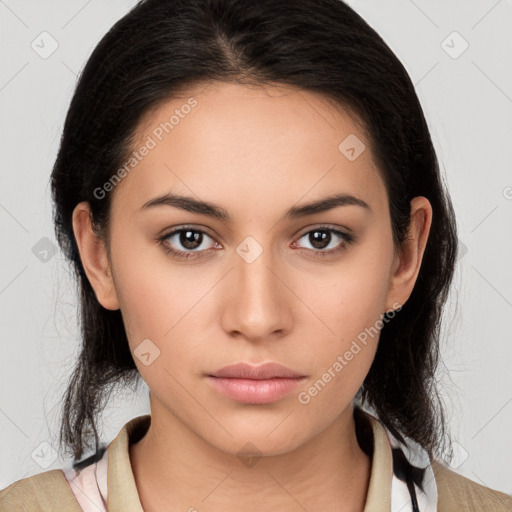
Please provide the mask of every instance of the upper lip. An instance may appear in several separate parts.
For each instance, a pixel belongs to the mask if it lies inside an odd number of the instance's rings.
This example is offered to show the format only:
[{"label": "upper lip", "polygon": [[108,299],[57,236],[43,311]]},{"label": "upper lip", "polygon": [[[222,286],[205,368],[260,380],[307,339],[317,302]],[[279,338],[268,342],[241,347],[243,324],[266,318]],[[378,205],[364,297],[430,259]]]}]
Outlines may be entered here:
[{"label": "upper lip", "polygon": [[210,376],[228,378],[242,378],[258,380],[277,378],[295,378],[304,377],[304,375],[294,371],[284,366],[274,362],[269,362],[256,366],[246,363],[236,363],[225,366],[213,373]]}]

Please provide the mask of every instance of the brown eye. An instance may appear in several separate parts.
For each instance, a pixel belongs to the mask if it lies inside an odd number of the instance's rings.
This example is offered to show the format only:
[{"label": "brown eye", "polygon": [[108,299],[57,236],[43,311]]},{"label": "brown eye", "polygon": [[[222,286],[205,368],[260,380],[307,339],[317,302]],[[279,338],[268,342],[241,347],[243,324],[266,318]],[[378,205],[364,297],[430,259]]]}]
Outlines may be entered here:
[{"label": "brown eye", "polygon": [[[351,235],[333,228],[324,227],[320,227],[303,234],[298,240],[304,240],[311,246],[306,248],[318,253],[322,256],[325,254],[327,255],[335,253],[343,249],[347,245],[351,243],[354,239]],[[294,244],[296,246],[298,242]]]},{"label": "brown eye", "polygon": [[212,239],[205,231],[188,227],[182,227],[160,237],[158,241],[163,246],[167,253],[171,253],[175,257],[179,259],[187,259],[203,256],[200,254],[193,254],[196,253],[202,253],[206,251],[209,246],[207,242],[205,242],[208,238]]},{"label": "brown eye", "polygon": [[194,250],[200,247],[203,237],[203,233],[197,231],[187,230],[182,230],[176,234],[178,234],[178,243],[183,247],[189,250]]}]

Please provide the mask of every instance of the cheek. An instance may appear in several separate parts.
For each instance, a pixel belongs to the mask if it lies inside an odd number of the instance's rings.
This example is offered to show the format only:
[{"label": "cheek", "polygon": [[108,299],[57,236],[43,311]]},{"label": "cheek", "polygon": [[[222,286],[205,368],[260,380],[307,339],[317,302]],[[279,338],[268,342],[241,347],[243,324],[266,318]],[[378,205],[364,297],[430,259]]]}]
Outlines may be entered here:
[{"label": "cheek", "polygon": [[[196,345],[201,345],[201,334],[205,332],[208,321],[204,308],[207,301],[203,300],[211,290],[213,285],[211,277],[187,271],[182,267],[167,261],[164,250],[149,249],[142,244],[138,249],[132,244],[129,251],[119,243],[112,253],[115,286],[130,347],[133,353],[143,341],[149,339],[160,351],[159,365],[163,363],[168,366],[173,360],[188,361],[191,354],[200,352]],[[139,361],[135,360],[143,376],[149,369],[144,366],[140,367]],[[122,258],[114,258],[116,254],[123,254]]]},{"label": "cheek", "polygon": [[376,258],[366,261],[363,257],[355,256],[337,266],[324,280],[312,279],[304,289],[308,291],[309,302],[317,312],[334,334],[335,339],[345,342],[358,335],[362,331],[375,325],[385,309],[389,286],[389,275],[390,261],[384,256],[380,259]]},{"label": "cheek", "polygon": [[[360,281],[354,288],[346,283],[342,288],[333,287],[329,293],[323,296],[322,320],[331,330],[320,327],[327,333],[322,337],[318,336],[314,345],[310,344],[305,349],[309,355],[308,359],[313,369],[312,375],[297,397],[298,402],[307,408],[308,414],[334,420],[341,410],[345,409],[352,400],[361,386],[373,362],[378,344],[380,332],[379,325],[380,313],[379,302],[371,293],[375,291],[370,286],[365,290]],[[339,307],[332,307],[335,303]]]},{"label": "cheek", "polygon": [[[119,276],[122,281],[119,292],[123,320],[134,361],[142,378],[153,392],[157,395],[161,392],[166,393],[171,391],[176,401],[181,395],[181,387],[175,381],[182,382],[190,369],[198,367],[196,359],[200,352],[193,344],[199,344],[201,338],[194,330],[198,326],[194,324],[195,312],[193,306],[200,298],[188,297],[176,289],[181,285],[179,276],[169,276],[165,279],[157,278],[157,268],[153,267],[149,272],[140,268],[128,275]],[[185,396],[181,399],[186,400]]]},{"label": "cheek", "polygon": [[[155,248],[146,241],[140,240],[133,235],[131,239],[119,235],[111,244],[112,270],[115,288],[121,311],[125,328],[132,352],[145,339],[151,339],[160,349],[161,345],[160,338],[174,325],[174,315],[178,293],[168,284],[173,282],[172,277],[163,279],[163,272],[160,261],[155,261]],[[124,233],[123,229],[119,227],[117,233]]]},{"label": "cheek", "polygon": [[323,335],[318,335],[313,352],[311,346],[306,347],[311,353],[319,388],[325,385],[326,391],[321,391],[327,401],[334,404],[356,393],[370,368],[377,348],[382,323],[381,316],[384,312],[388,288],[392,248],[387,251],[374,251],[372,255],[381,254],[381,258],[365,258],[364,250],[335,267],[329,275],[320,279],[316,276],[310,279],[302,288],[307,297],[305,301],[321,320],[321,324],[315,321]]}]

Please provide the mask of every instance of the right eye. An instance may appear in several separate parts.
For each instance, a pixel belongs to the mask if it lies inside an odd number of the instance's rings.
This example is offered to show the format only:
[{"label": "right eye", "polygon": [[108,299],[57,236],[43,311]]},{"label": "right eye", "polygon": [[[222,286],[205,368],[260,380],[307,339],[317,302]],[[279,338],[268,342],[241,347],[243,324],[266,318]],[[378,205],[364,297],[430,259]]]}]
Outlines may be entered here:
[{"label": "right eye", "polygon": [[[199,257],[192,253],[201,253],[206,251],[208,244],[202,243],[205,241],[204,237],[211,238],[204,230],[189,227],[180,227],[162,236],[158,240],[166,252],[179,259],[187,259]],[[173,248],[173,246],[181,246],[181,248]]]}]

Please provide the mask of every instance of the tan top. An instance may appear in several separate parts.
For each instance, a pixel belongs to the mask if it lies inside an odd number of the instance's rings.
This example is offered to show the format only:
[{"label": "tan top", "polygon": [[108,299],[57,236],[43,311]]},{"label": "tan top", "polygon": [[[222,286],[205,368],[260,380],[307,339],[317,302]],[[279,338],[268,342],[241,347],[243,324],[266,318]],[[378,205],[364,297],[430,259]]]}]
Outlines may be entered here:
[{"label": "tan top", "polygon": [[[61,512],[81,512],[81,509],[61,469],[54,469],[19,480],[0,491],[0,512]],[[151,415],[143,415],[135,418],[126,423],[117,436],[108,447],[108,481],[107,508],[109,512],[143,512],[130,462],[129,445],[139,439],[149,428]],[[434,461],[432,465],[435,476],[438,493],[438,512],[501,512],[512,511],[512,497],[504,493],[485,487],[462,476]],[[367,414],[372,426],[374,444],[370,480],[364,512],[389,512],[391,508],[391,484],[393,476],[393,462],[391,448],[384,426],[372,415]]]}]

